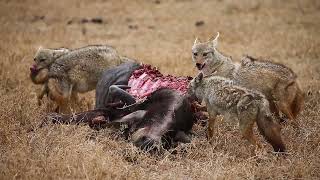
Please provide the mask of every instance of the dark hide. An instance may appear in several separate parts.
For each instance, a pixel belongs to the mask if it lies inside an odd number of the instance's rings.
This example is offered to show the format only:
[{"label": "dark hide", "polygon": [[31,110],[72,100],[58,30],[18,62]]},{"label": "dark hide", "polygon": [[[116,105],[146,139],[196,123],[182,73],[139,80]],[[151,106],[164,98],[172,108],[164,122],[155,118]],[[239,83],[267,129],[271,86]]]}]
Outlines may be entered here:
[{"label": "dark hide", "polygon": [[[175,90],[164,88],[165,89],[160,89],[152,93],[144,102],[139,104],[132,108],[134,112],[141,111],[138,115],[134,114],[134,115],[128,118],[124,118],[114,121],[117,122],[128,123],[128,134],[134,136],[136,132],[139,132],[137,137],[134,137],[133,141],[134,144],[142,149],[147,150],[153,149],[155,144],[161,143],[163,148],[168,148],[173,146],[177,141],[184,142],[190,142],[190,138],[186,135],[190,133],[194,122],[196,121],[193,113],[192,112],[190,101]],[[131,115],[130,113],[127,117]]]},{"label": "dark hide", "polygon": [[116,67],[106,70],[102,75],[96,87],[96,103],[95,108],[97,109],[106,107],[106,102],[105,101],[107,98],[110,86],[115,84],[120,85],[127,85],[130,77],[132,75],[133,71],[139,68],[141,64],[134,62],[128,62],[120,65]]},{"label": "dark hide", "polygon": [[126,138],[136,136],[136,138],[132,139],[134,144],[144,150],[154,150],[156,146],[160,144],[163,148],[167,149],[174,146],[179,142],[187,143],[191,141],[189,135],[193,125],[196,120],[192,111],[190,102],[187,97],[183,96],[175,90],[164,88],[165,89],[160,89],[152,93],[145,101],[126,107],[122,107],[124,103],[117,103],[109,104],[104,108],[73,114],[75,115],[63,115],[54,113],[47,116],[46,121],[50,120],[55,123],[70,123],[75,124],[86,123],[95,129],[104,128],[109,126],[120,127],[119,124],[127,124],[128,128],[125,130]]}]

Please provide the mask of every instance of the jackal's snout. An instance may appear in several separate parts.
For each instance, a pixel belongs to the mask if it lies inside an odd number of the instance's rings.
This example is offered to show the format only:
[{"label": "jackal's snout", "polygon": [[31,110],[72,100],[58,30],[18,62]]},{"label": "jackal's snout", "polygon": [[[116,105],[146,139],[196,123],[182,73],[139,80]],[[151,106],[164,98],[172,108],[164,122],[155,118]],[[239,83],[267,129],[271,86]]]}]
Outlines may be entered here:
[{"label": "jackal's snout", "polygon": [[30,71],[32,75],[36,75],[38,72],[39,71],[36,64],[34,64],[30,67]]}]

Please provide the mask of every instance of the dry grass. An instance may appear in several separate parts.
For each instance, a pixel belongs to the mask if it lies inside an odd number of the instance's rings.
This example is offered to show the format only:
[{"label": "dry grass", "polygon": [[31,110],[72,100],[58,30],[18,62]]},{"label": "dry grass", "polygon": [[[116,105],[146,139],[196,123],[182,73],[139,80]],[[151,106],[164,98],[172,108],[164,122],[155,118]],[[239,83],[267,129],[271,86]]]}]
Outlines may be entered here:
[{"label": "dry grass", "polygon": [[[320,3],[316,0],[279,1],[275,0],[260,1],[248,0],[239,1],[225,0],[210,1],[200,0],[160,0],[160,5],[153,1],[71,0],[67,1],[19,0],[1,0],[0,5],[0,105],[0,179],[155,179],[311,179],[320,179],[320,125],[319,121],[320,109],[320,22]],[[271,148],[268,144],[254,155],[244,140],[240,138],[236,127],[222,122],[217,125],[216,139],[211,146],[204,137],[205,129],[199,125],[194,127],[195,136],[191,144],[177,147],[175,155],[166,152],[160,156],[152,156],[139,151],[131,144],[118,137],[112,130],[94,131],[85,126],[53,125],[28,133],[28,129],[35,126],[44,114],[44,107],[37,107],[35,93],[40,87],[32,84],[28,76],[34,53],[38,46],[51,47],[68,47],[73,48],[91,44],[109,44],[117,48],[120,53],[160,67],[162,72],[180,75],[194,75],[196,69],[192,66],[190,51],[195,35],[205,40],[214,35],[217,31],[221,32],[219,49],[237,60],[244,54],[270,58],[274,61],[286,64],[298,74],[303,90],[307,93],[305,109],[298,119],[302,128],[299,134],[290,126],[283,127],[283,135],[288,148],[289,155],[285,158],[270,153]],[[107,22],[103,24],[66,24],[71,18],[101,17]],[[195,27],[195,21],[205,21],[203,26]],[[35,17],[44,15],[45,19],[39,20]],[[128,25],[137,26],[137,29],[130,29]]]}]

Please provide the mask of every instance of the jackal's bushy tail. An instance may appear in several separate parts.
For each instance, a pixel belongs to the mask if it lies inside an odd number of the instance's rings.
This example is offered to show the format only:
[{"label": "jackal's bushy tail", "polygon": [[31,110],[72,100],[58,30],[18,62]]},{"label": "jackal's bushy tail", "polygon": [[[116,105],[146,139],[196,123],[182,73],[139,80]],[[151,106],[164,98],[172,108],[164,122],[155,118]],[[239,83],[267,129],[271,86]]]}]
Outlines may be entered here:
[{"label": "jackal's bushy tail", "polygon": [[263,103],[261,104],[259,108],[259,112],[257,120],[257,125],[260,132],[268,142],[272,145],[275,152],[284,152],[287,150],[286,149],[281,137],[280,126],[277,122],[275,122],[273,117],[270,111],[269,107],[269,103],[267,100],[263,100]]}]

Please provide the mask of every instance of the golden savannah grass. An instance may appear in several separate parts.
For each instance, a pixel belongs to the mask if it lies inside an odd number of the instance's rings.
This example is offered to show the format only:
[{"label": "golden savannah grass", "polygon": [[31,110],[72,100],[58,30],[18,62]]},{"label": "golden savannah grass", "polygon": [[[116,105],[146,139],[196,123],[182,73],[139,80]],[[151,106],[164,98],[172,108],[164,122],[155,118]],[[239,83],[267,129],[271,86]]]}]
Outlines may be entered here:
[{"label": "golden savannah grass", "polygon": [[[320,179],[320,121],[320,58],[320,2],[316,0],[297,1],[255,0],[234,1],[230,0],[170,0],[166,1],[84,0],[80,1],[2,0],[0,4],[0,105],[0,179],[250,179]],[[253,153],[250,146],[241,137],[236,125],[223,121],[216,122],[214,141],[210,145],[205,137],[206,128],[199,125],[194,126],[192,143],[180,145],[176,148],[157,156],[141,152],[111,129],[95,131],[86,126],[62,125],[50,125],[32,132],[27,131],[39,124],[46,111],[44,105],[38,108],[36,94],[41,86],[33,85],[29,77],[29,68],[33,62],[33,57],[39,46],[54,48],[60,47],[75,48],[91,44],[108,44],[116,48],[121,54],[159,67],[161,72],[176,75],[196,75],[196,70],[191,61],[191,47],[196,36],[203,42],[216,35],[216,31],[220,31],[219,50],[237,61],[245,54],[257,57],[263,57],[290,67],[296,74],[306,97],[304,109],[297,119],[301,128],[299,132],[289,125],[282,126],[282,135],[286,143],[288,154],[285,158],[271,153],[272,149],[261,139],[264,148]],[[94,103],[94,91],[83,95],[90,98]],[[102,23],[94,23],[92,18],[102,17]]]}]

